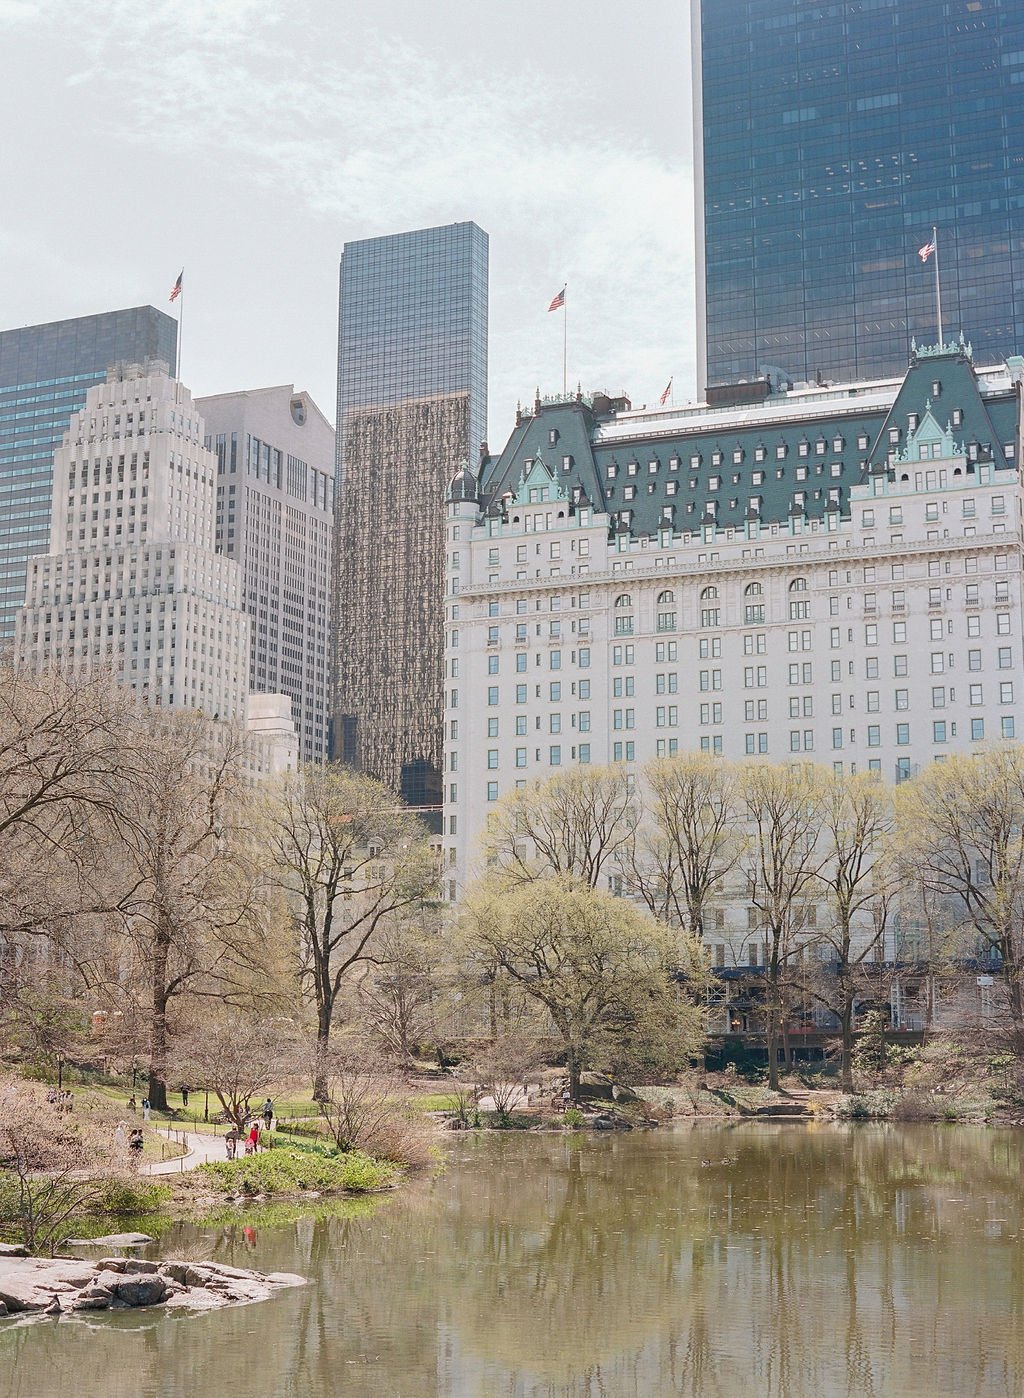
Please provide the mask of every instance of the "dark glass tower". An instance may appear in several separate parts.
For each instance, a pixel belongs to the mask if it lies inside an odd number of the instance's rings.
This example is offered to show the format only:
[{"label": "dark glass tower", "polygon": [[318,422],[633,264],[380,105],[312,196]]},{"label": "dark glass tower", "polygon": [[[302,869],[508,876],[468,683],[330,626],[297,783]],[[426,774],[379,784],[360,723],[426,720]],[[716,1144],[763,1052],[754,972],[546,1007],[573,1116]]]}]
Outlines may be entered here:
[{"label": "dark glass tower", "polygon": [[933,269],[917,256],[938,226],[945,340],[963,330],[974,346],[976,363],[994,362],[1024,344],[1024,64],[1024,3],[1005,0],[695,0],[693,14],[699,331],[706,328],[698,364],[698,388],[770,372],[796,381],[841,380],[903,372],[912,336],[930,345],[937,339]]},{"label": "dark glass tower", "polygon": [[49,552],[53,450],[59,445],[73,413],[84,405],[88,388],[105,381],[108,368],[118,362],[142,363],[149,359],[161,360],[175,373],[177,323],[172,317],[148,305],[0,332],[0,652],[13,642],[15,612],[24,601],[27,558]]},{"label": "dark glass tower", "polygon": [[440,806],[443,693],[444,496],[447,483],[464,459],[475,465],[487,426],[488,237],[471,221],[347,243],[341,258],[339,327],[335,557],[333,755],[388,784],[416,806]]}]

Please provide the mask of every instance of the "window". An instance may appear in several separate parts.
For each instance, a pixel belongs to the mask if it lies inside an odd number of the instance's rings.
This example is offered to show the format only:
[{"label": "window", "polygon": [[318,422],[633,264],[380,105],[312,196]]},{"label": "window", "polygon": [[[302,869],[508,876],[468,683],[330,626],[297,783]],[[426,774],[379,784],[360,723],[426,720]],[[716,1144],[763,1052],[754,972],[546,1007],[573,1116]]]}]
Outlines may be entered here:
[{"label": "window", "polygon": [[968,670],[974,672],[982,670],[982,652],[978,649],[970,649],[968,652]]},{"label": "window", "polygon": [[980,741],[984,739],[984,719],[980,718],[972,718],[970,722],[971,724],[971,737],[972,741]]},{"label": "window", "polygon": [[497,749],[490,749],[487,753],[487,767],[490,769],[497,769],[499,764],[499,755]]},{"label": "window", "polygon": [[556,766],[561,764],[561,749],[560,745],[554,745],[549,747],[549,765]]},{"label": "window", "polygon": [[897,689],[895,692],[895,707],[897,711],[904,711],[909,709],[909,691],[906,689]]},{"label": "window", "polygon": [[908,672],[908,658],[905,654],[894,656],[894,676],[898,678],[907,676]]},{"label": "window", "polygon": [[999,686],[1000,704],[1006,704],[1013,703],[1013,682],[1001,682]]},{"label": "window", "polygon": [[488,706],[497,706],[499,703],[499,690],[497,686],[489,686],[487,693],[487,702]]},{"label": "window", "polygon": [[983,703],[983,686],[979,683],[972,683],[969,687],[969,702],[971,706],[981,706]]},{"label": "window", "polygon": [[516,696],[515,700],[516,704],[525,704],[527,701],[527,686],[524,684],[516,684]]},{"label": "window", "polygon": [[656,598],[657,613],[656,618],[657,631],[662,632],[675,630],[676,626],[675,596],[672,591],[662,591]]},{"label": "window", "polygon": [[1001,612],[996,614],[996,633],[999,635],[1006,635],[1010,634],[1010,614],[1007,612]]},{"label": "window", "polygon": [[930,667],[933,674],[943,673],[945,668],[943,652],[933,652],[930,656]]},{"label": "window", "polygon": [[869,725],[867,731],[868,736],[867,738],[868,746],[873,747],[881,746],[880,726],[876,725]]},{"label": "window", "polygon": [[947,740],[947,726],[944,720],[933,721],[933,742],[937,744],[944,744]]},{"label": "window", "polygon": [[841,749],[843,745],[843,729],[840,727],[834,727],[832,730],[832,745],[833,749]]},{"label": "window", "polygon": [[865,660],[865,678],[870,679],[877,679],[879,676],[878,657],[867,657]]},{"label": "window", "polygon": [[1006,716],[1000,719],[1001,727],[1001,737],[1005,739],[1013,739],[1015,736],[1015,719],[1011,716]]},{"label": "window", "polygon": [[908,723],[898,723],[896,726],[896,739],[897,745],[909,745],[910,741],[910,731]]},{"label": "window", "polygon": [[498,801],[498,783],[495,781],[488,781],[486,789],[488,802]]}]

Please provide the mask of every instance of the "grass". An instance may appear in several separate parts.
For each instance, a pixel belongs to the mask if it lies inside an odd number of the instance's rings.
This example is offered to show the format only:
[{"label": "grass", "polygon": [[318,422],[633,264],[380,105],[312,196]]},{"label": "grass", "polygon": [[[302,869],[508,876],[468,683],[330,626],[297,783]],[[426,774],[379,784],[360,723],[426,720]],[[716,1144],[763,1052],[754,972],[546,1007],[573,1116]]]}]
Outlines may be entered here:
[{"label": "grass", "polygon": [[392,1183],[397,1172],[395,1167],[357,1152],[331,1154],[313,1149],[298,1150],[276,1147],[253,1156],[202,1165],[193,1174],[224,1194],[262,1195],[289,1194],[310,1190],[367,1193],[383,1189]]},{"label": "grass", "polygon": [[408,1098],[409,1106],[417,1110],[425,1112],[458,1111],[458,1099],[454,1094],[446,1093],[437,1093]]}]

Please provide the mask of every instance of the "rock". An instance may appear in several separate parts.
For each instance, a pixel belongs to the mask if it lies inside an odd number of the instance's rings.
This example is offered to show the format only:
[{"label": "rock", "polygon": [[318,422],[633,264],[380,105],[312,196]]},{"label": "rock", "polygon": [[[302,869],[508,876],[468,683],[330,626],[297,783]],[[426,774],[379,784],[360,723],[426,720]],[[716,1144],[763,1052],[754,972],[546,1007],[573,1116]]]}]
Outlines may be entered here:
[{"label": "rock", "polygon": [[101,1259],[96,1265],[103,1270],[121,1273],[125,1272],[127,1259],[119,1257]]},{"label": "rock", "polygon": [[8,1257],[19,1258],[24,1258],[28,1256],[27,1249],[20,1245],[14,1244],[9,1244],[0,1242],[0,1258]]},{"label": "rock", "polygon": [[158,1262],[137,1258],[130,1258],[125,1260],[121,1270],[128,1274],[156,1274],[159,1270]]},{"label": "rock", "polygon": [[155,1305],[164,1299],[166,1284],[165,1279],[157,1275],[154,1276],[140,1276],[129,1279],[120,1279],[115,1290],[116,1298],[134,1307]]},{"label": "rock", "polygon": [[185,1262],[175,1261],[170,1261],[159,1264],[159,1272],[167,1278],[171,1278],[176,1283],[184,1285],[191,1265]]},{"label": "rock", "polygon": [[118,1247],[122,1248],[142,1246],[156,1241],[150,1236],[142,1233],[123,1233],[121,1234],[112,1234],[90,1239],[68,1239],[64,1245],[74,1247]]},{"label": "rock", "polygon": [[5,1303],[0,1302],[0,1317],[6,1316],[8,1313],[8,1309]]}]

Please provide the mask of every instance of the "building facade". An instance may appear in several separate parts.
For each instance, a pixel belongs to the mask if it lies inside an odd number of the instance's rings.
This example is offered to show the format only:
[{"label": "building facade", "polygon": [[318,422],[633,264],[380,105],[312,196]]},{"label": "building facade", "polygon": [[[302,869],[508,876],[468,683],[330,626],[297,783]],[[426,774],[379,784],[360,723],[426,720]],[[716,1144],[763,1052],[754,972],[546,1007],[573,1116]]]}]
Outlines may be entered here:
[{"label": "building facade", "polygon": [[173,318],[149,305],[0,332],[0,651],[13,644],[16,612],[26,598],[27,559],[49,551],[53,458],[74,413],[84,406],[88,389],[105,381],[109,368],[118,363],[162,362],[175,371],[177,323]]},{"label": "building facade", "polygon": [[1015,0],[944,4],[931,0],[884,0],[826,5],[811,0],[693,0],[693,36],[699,394],[709,385],[769,374],[777,381],[851,380],[903,372],[908,341],[937,338],[933,262],[924,267],[917,254],[937,225],[945,324],[952,335],[969,326],[980,364],[1011,356],[1024,341],[1024,174],[1016,136],[1024,121],[1024,8]]},{"label": "building facade", "polygon": [[415,807],[436,807],[440,804],[443,666],[444,486],[460,462],[477,459],[486,424],[488,239],[474,223],[464,223],[346,244],[342,258],[338,369],[338,503],[335,534],[333,756],[390,785]]},{"label": "building facade", "polygon": [[249,619],[243,606],[240,564],[215,551],[216,456],[204,444],[205,427],[188,391],[164,370],[151,365],[115,367],[103,384],[88,389],[85,407],[73,415],[62,445],[54,452],[51,553],[29,560],[27,600],[16,615],[16,662],[39,670],[54,665],[73,675],[105,668],[153,705],[199,709],[223,721],[245,721],[248,695]]},{"label": "building facade", "polygon": [[216,549],[241,566],[243,603],[250,617],[250,693],[288,695],[303,762],[322,762],[327,756],[330,629],[330,579],[334,506],[335,435],[333,428],[307,393],[286,385],[196,399],[196,406],[206,422],[205,445],[214,452],[217,463]]},{"label": "building facade", "polygon": [[449,898],[482,871],[481,841],[493,804],[511,790],[574,764],[614,765],[635,774],[652,758],[696,750],[739,760],[814,761],[840,772],[870,771],[895,784],[945,754],[1024,736],[1022,493],[1019,478],[1023,360],[977,370],[964,342],[916,350],[903,378],[771,395],[742,407],[633,411],[606,398],[538,401],[480,480],[461,472],[448,488],[444,838]]}]

